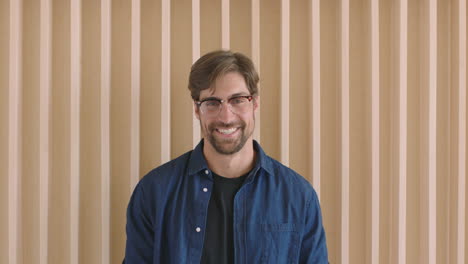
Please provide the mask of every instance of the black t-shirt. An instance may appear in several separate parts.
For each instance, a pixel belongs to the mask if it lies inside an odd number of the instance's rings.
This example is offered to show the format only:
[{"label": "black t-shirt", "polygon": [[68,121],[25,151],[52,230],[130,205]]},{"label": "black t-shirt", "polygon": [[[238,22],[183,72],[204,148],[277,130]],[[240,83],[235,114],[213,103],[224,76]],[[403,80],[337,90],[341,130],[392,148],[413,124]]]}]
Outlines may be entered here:
[{"label": "black t-shirt", "polygon": [[227,178],[219,176],[213,173],[213,179],[214,183],[208,207],[208,212],[203,251],[201,261],[202,264],[221,264],[234,263],[234,247],[233,224],[233,208],[235,195],[242,185],[245,179],[248,174],[237,178]]}]

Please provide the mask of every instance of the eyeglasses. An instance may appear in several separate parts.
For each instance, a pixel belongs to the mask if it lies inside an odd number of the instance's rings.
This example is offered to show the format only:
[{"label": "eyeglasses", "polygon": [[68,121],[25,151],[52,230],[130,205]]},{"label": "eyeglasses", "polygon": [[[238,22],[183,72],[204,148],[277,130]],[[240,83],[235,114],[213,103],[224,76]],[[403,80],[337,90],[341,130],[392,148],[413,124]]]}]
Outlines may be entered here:
[{"label": "eyeglasses", "polygon": [[[225,100],[213,97],[209,97],[200,101],[196,101],[195,103],[199,108],[202,114],[209,116],[217,116],[220,112],[222,108],[223,102],[227,102]],[[250,95],[246,95],[244,96],[235,96],[227,100],[228,106],[233,113],[238,114],[242,114],[248,112],[251,108],[252,104],[250,103],[254,97]]]}]

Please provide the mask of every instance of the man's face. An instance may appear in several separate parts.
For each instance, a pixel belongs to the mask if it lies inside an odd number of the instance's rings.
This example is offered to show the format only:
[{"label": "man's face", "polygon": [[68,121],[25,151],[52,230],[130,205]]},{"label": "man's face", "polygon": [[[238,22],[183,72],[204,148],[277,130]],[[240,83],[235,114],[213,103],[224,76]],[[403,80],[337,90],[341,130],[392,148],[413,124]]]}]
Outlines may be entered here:
[{"label": "man's face", "polygon": [[200,101],[209,98],[214,98],[224,100],[218,113],[216,114],[203,112],[201,108],[195,106],[196,117],[200,120],[200,124],[205,140],[205,144],[210,144],[217,153],[225,155],[230,155],[236,153],[241,150],[249,139],[251,140],[255,124],[254,112],[258,106],[256,98],[246,103],[244,111],[236,111],[235,107],[227,104],[228,100],[237,96],[246,96],[250,95],[248,88],[244,79],[238,72],[231,72],[219,77],[212,85],[209,89],[201,91],[200,96]]}]

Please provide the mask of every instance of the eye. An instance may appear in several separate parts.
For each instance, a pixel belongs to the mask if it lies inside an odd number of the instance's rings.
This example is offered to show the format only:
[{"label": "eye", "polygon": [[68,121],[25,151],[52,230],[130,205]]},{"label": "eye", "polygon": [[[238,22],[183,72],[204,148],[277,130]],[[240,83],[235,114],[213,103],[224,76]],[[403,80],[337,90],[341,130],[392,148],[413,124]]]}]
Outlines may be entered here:
[{"label": "eye", "polygon": [[220,105],[220,102],[216,100],[209,100],[202,102],[204,103],[206,107],[216,107]]},{"label": "eye", "polygon": [[243,97],[236,97],[232,98],[229,100],[230,104],[234,105],[239,104],[245,103],[247,100],[247,98]]}]

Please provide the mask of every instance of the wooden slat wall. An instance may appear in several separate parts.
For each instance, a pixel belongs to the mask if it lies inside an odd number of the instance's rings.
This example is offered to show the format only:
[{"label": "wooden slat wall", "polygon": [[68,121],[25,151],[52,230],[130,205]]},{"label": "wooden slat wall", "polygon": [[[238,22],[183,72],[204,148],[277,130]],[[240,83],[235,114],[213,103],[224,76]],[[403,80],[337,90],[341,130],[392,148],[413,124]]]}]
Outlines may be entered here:
[{"label": "wooden slat wall", "polygon": [[399,93],[398,96],[398,142],[398,187],[397,210],[398,214],[397,233],[397,251],[397,257],[398,263],[406,263],[406,256],[407,238],[406,234],[407,230],[407,128],[407,119],[408,115],[407,110],[407,95],[408,93],[407,88],[408,78],[407,80],[408,64],[408,4],[407,0],[400,0],[398,12],[399,16],[399,37],[398,48],[399,52],[398,59],[399,63],[398,67],[399,71],[398,88]]},{"label": "wooden slat wall", "polygon": [[40,118],[39,139],[40,143],[39,158],[39,175],[40,182],[39,191],[40,195],[39,200],[39,238],[40,242],[39,249],[39,264],[47,264],[48,240],[49,227],[48,222],[49,214],[48,210],[49,200],[49,177],[50,171],[49,167],[50,161],[50,146],[49,142],[50,138],[50,121],[51,75],[51,32],[52,28],[51,0],[42,0],[40,10],[40,111]]},{"label": "wooden slat wall", "polygon": [[[192,0],[192,62],[194,63],[200,56],[200,0]],[[192,127],[193,135],[193,148],[199,143],[201,137],[200,132],[200,125],[198,120],[195,115],[195,108],[193,108],[193,129]]]},{"label": "wooden slat wall", "polygon": [[101,37],[100,41],[101,63],[101,69],[100,76],[101,80],[100,103],[100,145],[101,151],[100,155],[101,177],[100,181],[101,185],[100,192],[101,190],[101,232],[100,236],[101,242],[101,263],[106,264],[110,264],[110,176],[110,102],[111,80],[111,0],[103,0],[101,3]]},{"label": "wooden slat wall", "polygon": [[341,216],[341,228],[340,232],[341,248],[341,263],[348,264],[350,257],[350,202],[350,113],[350,103],[349,99],[350,95],[350,15],[350,0],[343,0],[341,3],[341,15],[340,19],[341,25],[341,48],[340,46],[341,58],[340,72],[341,82],[341,98],[339,107],[341,110],[340,118],[341,128],[340,134],[341,144]]},{"label": "wooden slat wall", "polygon": [[371,160],[371,205],[371,229],[370,250],[371,254],[370,259],[370,263],[376,264],[379,263],[380,235],[379,229],[380,219],[380,55],[379,14],[379,0],[372,0],[370,9],[371,13],[371,96],[371,124],[372,128],[371,135]]},{"label": "wooden slat wall", "polygon": [[459,0],[458,3],[458,58],[459,58],[458,65],[458,107],[457,111],[458,123],[458,127],[454,129],[458,131],[458,138],[457,161],[458,165],[457,186],[457,214],[457,224],[456,228],[457,232],[456,247],[456,263],[460,264],[465,263],[466,257],[466,219],[466,141],[466,127],[467,119],[466,108],[467,97],[466,88],[467,80],[466,76],[467,72],[467,50],[466,15],[466,0]]},{"label": "wooden slat wall", "polygon": [[21,74],[22,66],[21,62],[22,58],[21,48],[22,38],[21,22],[22,16],[22,2],[11,0],[10,5],[9,38],[9,84],[8,91],[9,96],[8,105],[8,141],[8,227],[8,242],[9,248],[8,253],[9,255],[8,262],[14,264],[20,263],[21,259],[19,259],[20,233],[19,227],[21,219],[19,213],[20,198],[19,187],[21,181],[20,177],[21,173],[20,149],[21,139],[19,136],[21,132],[20,120],[21,112]]},{"label": "wooden slat wall", "polygon": [[71,38],[70,43],[70,116],[70,177],[70,224],[70,258],[69,263],[74,264],[79,264],[79,211],[80,177],[80,120],[81,74],[81,43],[82,39],[81,28],[81,0],[72,0],[70,7],[71,12],[70,33]]},{"label": "wooden slat wall", "polygon": [[[29,263],[37,257],[37,263],[111,263],[122,261],[125,242],[125,208],[134,186],[147,171],[189,150],[200,141],[200,128],[191,104],[187,86],[170,80],[188,80],[189,67],[180,71],[172,66],[195,61],[209,49],[238,48],[252,58],[260,73],[260,110],[256,114],[256,137],[268,154],[294,169],[311,182],[321,201],[331,263],[466,263],[466,198],[466,129],[467,19],[466,0],[391,1],[387,0],[274,0],[267,3],[256,0],[193,0],[187,5],[168,0],[100,0],[98,5],[86,0],[50,1],[9,1],[1,2],[0,37],[0,91],[2,106],[0,110],[0,141],[5,201],[1,203],[0,229],[6,232],[0,239],[2,263]],[[184,30],[192,31],[186,46],[177,42]],[[89,83],[96,83],[98,99],[91,102]],[[98,70],[90,74],[91,61],[99,61]],[[97,151],[98,160],[87,159],[90,150]],[[180,124],[180,116],[192,116],[188,124]],[[90,27],[101,39],[89,40]],[[85,246],[88,239],[94,240],[98,248]],[[183,21],[175,18],[188,13],[193,17]],[[97,200],[91,210],[88,194]],[[149,64],[159,69],[154,78],[147,76],[154,73]],[[37,47],[24,42],[37,38]],[[240,28],[250,31],[239,39]],[[40,8],[35,16],[29,16],[36,6]],[[27,184],[30,179],[37,179],[37,185]],[[145,41],[157,42],[153,49]],[[99,58],[90,61],[91,54],[98,54]],[[40,120],[29,126],[35,115]],[[28,173],[37,167],[37,176]],[[40,96],[30,97],[31,90]]]}]

